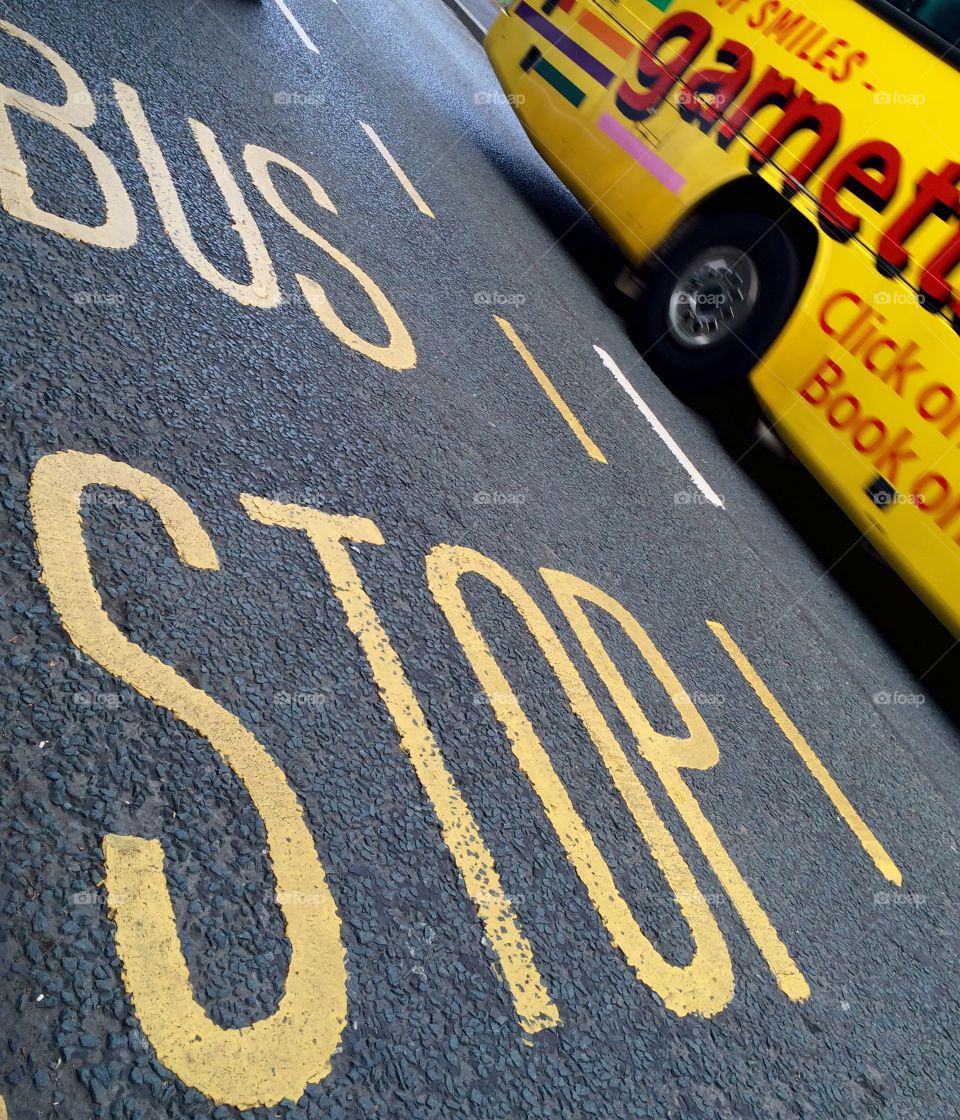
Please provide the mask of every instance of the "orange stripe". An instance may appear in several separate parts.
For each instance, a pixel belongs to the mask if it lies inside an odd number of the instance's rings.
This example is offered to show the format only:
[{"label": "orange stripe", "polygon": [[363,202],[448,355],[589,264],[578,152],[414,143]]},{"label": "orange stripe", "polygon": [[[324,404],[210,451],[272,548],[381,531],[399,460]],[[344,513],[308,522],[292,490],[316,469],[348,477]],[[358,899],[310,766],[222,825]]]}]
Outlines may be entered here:
[{"label": "orange stripe", "polygon": [[588,11],[584,11],[577,21],[584,29],[622,58],[627,60],[633,52],[635,44],[614,30],[611,26]]}]

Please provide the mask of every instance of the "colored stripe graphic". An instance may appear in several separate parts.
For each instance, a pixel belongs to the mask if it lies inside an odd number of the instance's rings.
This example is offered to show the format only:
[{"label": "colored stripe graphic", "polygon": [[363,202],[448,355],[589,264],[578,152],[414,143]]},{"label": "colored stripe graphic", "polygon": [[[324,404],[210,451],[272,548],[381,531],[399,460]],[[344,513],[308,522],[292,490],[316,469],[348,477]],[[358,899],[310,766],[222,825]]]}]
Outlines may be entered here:
[{"label": "colored stripe graphic", "polygon": [[524,0],[516,10],[516,14],[526,22],[543,38],[552,44],[592,78],[605,87],[610,84],[614,76],[612,72],[581,46],[569,38],[540,13],[531,8]]},{"label": "colored stripe graphic", "polygon": [[686,178],[659,157],[653,150],[620,122],[608,114],[603,114],[598,123],[599,129],[667,189],[673,194],[679,194],[686,182]]},{"label": "colored stripe graphic", "polygon": [[648,2],[661,11],[667,11],[674,0],[648,0]]},{"label": "colored stripe graphic", "polygon": [[533,69],[539,75],[568,101],[576,107],[580,106],[586,95],[584,91],[580,89],[563,74],[546,60],[542,58],[534,64]]},{"label": "colored stripe graphic", "polygon": [[557,6],[564,12],[569,14],[574,9],[574,0],[557,0]]},{"label": "colored stripe graphic", "polygon": [[591,35],[622,58],[625,59],[629,58],[635,49],[635,45],[631,40],[615,31],[613,27],[590,12],[586,11],[578,18],[578,23]]}]

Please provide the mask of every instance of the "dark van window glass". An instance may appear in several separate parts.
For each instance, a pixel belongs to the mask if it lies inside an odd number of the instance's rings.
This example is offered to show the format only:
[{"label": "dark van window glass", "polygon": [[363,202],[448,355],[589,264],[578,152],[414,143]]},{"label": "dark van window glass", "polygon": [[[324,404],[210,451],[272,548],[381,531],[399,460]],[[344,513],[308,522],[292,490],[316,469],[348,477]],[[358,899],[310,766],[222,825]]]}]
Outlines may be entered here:
[{"label": "dark van window glass", "polygon": [[960,0],[887,0],[888,5],[907,15],[951,44],[960,45]]}]

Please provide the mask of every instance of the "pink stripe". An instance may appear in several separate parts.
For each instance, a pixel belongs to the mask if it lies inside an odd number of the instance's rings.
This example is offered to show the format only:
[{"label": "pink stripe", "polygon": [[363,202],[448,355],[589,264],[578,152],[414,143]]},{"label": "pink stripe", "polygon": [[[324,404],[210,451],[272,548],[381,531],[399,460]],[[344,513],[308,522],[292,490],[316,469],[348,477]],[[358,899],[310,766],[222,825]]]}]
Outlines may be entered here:
[{"label": "pink stripe", "polygon": [[674,195],[679,194],[686,183],[686,178],[659,157],[653,150],[618,120],[605,113],[598,122],[599,129]]}]

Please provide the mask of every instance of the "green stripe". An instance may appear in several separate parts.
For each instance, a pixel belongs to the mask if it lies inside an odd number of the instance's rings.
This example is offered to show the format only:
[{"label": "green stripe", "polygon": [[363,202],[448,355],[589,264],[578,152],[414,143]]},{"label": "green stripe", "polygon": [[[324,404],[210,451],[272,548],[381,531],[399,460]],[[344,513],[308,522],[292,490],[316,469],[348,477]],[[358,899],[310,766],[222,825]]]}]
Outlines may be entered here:
[{"label": "green stripe", "polygon": [[535,64],[533,68],[537,73],[568,101],[576,107],[580,106],[586,96],[584,92],[545,59],[541,58]]},{"label": "green stripe", "polygon": [[648,0],[653,6],[662,11],[666,11],[672,4],[673,0]]}]

